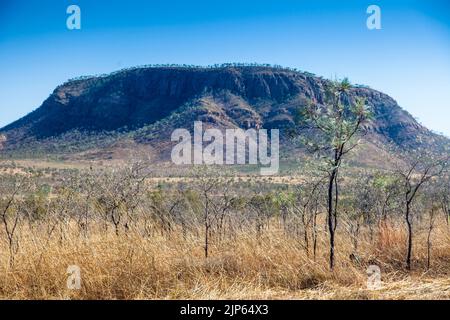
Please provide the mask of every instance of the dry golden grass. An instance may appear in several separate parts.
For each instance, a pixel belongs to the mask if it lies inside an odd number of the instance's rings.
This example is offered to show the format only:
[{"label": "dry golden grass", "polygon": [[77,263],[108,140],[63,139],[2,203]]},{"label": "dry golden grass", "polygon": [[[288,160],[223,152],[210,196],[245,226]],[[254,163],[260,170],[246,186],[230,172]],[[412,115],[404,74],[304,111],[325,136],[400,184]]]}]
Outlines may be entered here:
[{"label": "dry golden grass", "polygon": [[[412,299],[450,299],[450,236],[446,227],[437,228],[433,236],[432,267],[426,272],[426,236],[424,232],[415,237],[413,272],[408,274],[403,267],[405,247],[405,234],[401,228],[386,228],[381,232],[376,232],[371,241],[367,233],[360,239],[359,263],[351,262],[348,255],[353,252],[348,234],[341,232],[337,240],[337,264],[333,273],[328,270],[326,233],[322,232],[319,241],[316,261],[306,255],[300,239],[289,237],[276,227],[266,230],[259,240],[252,232],[241,233],[230,239],[212,243],[210,258],[206,261],[203,255],[203,240],[201,230],[198,235],[190,235],[185,238],[178,232],[166,237],[160,234],[144,237],[135,229],[117,236],[112,232],[105,233],[100,226],[92,229],[88,239],[81,235],[76,227],[72,226],[54,233],[49,238],[45,231],[38,228],[21,230],[19,250],[15,257],[14,265],[10,267],[8,249],[4,235],[0,232],[0,298],[5,299]],[[378,264],[382,271],[382,288],[378,290],[368,290],[366,284],[366,269],[369,264]],[[67,267],[75,264],[81,268],[82,286],[80,290],[67,290]]]}]

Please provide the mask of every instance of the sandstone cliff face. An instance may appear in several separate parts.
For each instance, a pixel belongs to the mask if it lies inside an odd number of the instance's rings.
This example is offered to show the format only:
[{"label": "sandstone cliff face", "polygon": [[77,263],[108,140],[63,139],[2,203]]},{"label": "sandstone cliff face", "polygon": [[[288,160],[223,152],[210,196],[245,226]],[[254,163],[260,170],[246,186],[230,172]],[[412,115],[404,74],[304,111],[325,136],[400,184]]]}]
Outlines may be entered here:
[{"label": "sandstone cliff face", "polygon": [[3,148],[3,144],[4,144],[6,140],[6,136],[2,135],[0,135],[0,150],[4,149]]},{"label": "sandstone cliff face", "polygon": [[[71,81],[58,87],[40,108],[23,118],[0,130],[7,138],[6,144],[13,150],[15,142],[34,137],[37,141],[60,136],[74,130],[96,132],[112,131],[117,130],[130,131],[161,122],[165,123],[166,129],[158,127],[158,131],[144,136],[140,133],[135,136],[137,142],[149,142],[151,137],[160,138],[163,133],[165,139],[171,128],[182,126],[192,126],[192,121],[199,120],[223,127],[251,127],[284,128],[293,125],[293,113],[307,98],[319,104],[323,103],[323,90],[326,80],[304,73],[266,67],[186,68],[176,67],[166,68],[139,68],[115,73],[111,75]],[[360,87],[351,89],[350,99],[358,96],[366,98],[367,104],[373,107],[375,119],[369,128],[375,140],[385,141],[414,146],[421,144],[429,145],[439,143],[445,139],[434,134],[419,124],[390,97],[375,90]],[[182,111],[185,105],[197,106],[196,110]]]}]

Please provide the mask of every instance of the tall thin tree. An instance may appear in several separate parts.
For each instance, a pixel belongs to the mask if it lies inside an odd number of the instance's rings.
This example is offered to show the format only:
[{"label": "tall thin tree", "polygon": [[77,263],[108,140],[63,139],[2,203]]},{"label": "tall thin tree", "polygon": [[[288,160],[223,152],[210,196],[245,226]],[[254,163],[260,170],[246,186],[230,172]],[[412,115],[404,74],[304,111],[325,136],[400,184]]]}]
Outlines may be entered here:
[{"label": "tall thin tree", "polygon": [[323,105],[308,101],[305,106],[299,109],[296,119],[300,133],[304,135],[302,140],[307,147],[322,158],[325,163],[322,169],[326,172],[327,180],[327,221],[330,247],[329,260],[330,269],[334,269],[335,259],[335,235],[338,219],[339,189],[339,174],[342,162],[346,155],[357,146],[359,142],[355,137],[364,130],[364,125],[370,118],[370,112],[363,98],[357,97],[352,98],[348,92],[353,88],[347,78],[341,81],[332,81],[327,84],[325,88]]}]

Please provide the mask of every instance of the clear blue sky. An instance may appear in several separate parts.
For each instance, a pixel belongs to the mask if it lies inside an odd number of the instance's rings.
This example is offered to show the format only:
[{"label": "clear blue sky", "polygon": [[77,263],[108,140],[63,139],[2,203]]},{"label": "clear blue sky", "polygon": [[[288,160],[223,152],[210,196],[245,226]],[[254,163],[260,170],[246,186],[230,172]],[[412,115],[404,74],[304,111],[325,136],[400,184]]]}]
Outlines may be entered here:
[{"label": "clear blue sky", "polygon": [[[226,62],[254,62],[278,64],[316,73],[328,78],[348,76],[352,82],[368,85],[389,94],[426,126],[450,136],[450,3],[446,0],[425,1],[361,0],[334,1],[316,0],[228,0],[224,1],[184,0],[134,0],[118,1],[96,0],[0,0],[0,128],[40,106],[56,86],[73,77],[109,72],[129,66],[157,63],[181,63],[203,65]],[[66,8],[71,4],[79,5],[82,12],[82,30],[71,31],[66,28]],[[367,30],[366,25],[366,9],[371,4],[380,5],[382,12],[382,30]]]}]

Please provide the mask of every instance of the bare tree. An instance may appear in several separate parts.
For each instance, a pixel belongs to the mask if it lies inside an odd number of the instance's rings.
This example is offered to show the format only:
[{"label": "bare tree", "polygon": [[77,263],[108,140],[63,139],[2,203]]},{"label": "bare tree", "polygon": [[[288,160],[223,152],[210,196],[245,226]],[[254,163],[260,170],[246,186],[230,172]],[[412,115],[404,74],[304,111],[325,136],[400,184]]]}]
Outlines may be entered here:
[{"label": "bare tree", "polygon": [[13,268],[15,256],[18,250],[19,244],[17,236],[17,232],[20,221],[24,213],[22,206],[24,202],[22,198],[31,190],[32,186],[31,179],[27,176],[21,176],[15,175],[9,185],[5,186],[6,196],[2,202],[0,202],[1,207],[0,212],[0,218],[4,228],[3,228],[6,235],[9,249],[9,262],[11,267]]},{"label": "bare tree", "polygon": [[204,239],[204,253],[206,260],[209,256],[210,246],[210,241],[212,234],[213,225],[216,221],[218,212],[215,203],[218,189],[221,185],[222,181],[219,173],[215,171],[210,167],[206,166],[200,166],[195,169],[194,173],[195,183],[198,191],[199,191],[201,200],[203,215]]},{"label": "bare tree", "polygon": [[450,226],[450,178],[448,174],[446,175],[441,177],[440,181],[439,182],[438,201],[440,204],[441,210],[443,214],[447,226]]},{"label": "bare tree", "polygon": [[[321,187],[325,179],[319,177],[315,177],[310,181],[306,182],[296,187],[296,197],[292,204],[294,212],[301,222],[303,231],[304,245],[307,256],[309,256],[309,238],[312,238],[313,255],[315,260],[317,247],[317,216],[319,212],[320,205]],[[311,235],[309,235],[309,229],[311,229]]]},{"label": "bare tree", "polygon": [[221,187],[218,192],[218,198],[214,206],[215,215],[217,216],[217,229],[219,240],[222,240],[225,236],[225,220],[233,208],[237,207],[238,204],[237,197],[232,191],[234,183],[233,179],[231,178],[224,177],[221,183]]},{"label": "bare tree", "polygon": [[150,173],[147,169],[149,164],[144,161],[135,161],[119,170],[113,169],[103,173],[99,182],[99,196],[97,200],[98,205],[103,211],[105,222],[105,227],[107,227],[107,222],[112,221],[116,235],[119,235],[120,226],[124,226],[125,230],[129,229],[131,223],[133,219],[133,214],[141,201],[145,190],[145,182]]},{"label": "bare tree", "polygon": [[423,153],[418,156],[407,159],[403,164],[397,164],[397,168],[396,172],[400,179],[404,210],[404,216],[407,227],[408,240],[407,241],[406,266],[407,270],[411,270],[411,260],[413,245],[413,230],[411,212],[412,205],[421,187],[432,179],[442,174],[447,165],[448,158],[435,159],[433,155]]},{"label": "bare tree", "polygon": [[431,239],[432,235],[432,232],[434,228],[435,221],[437,208],[436,206],[432,206],[432,207],[429,211],[428,209],[429,217],[429,221],[427,237],[427,269],[430,269],[431,263],[431,251],[432,243]]},{"label": "bare tree", "polygon": [[181,223],[184,235],[186,231],[186,223],[185,216],[181,215],[177,216],[178,208],[185,204],[185,200],[188,196],[184,191],[178,190],[167,190],[159,186],[156,190],[151,190],[148,195],[149,199],[148,207],[151,209],[152,217],[160,229],[162,234],[170,235],[174,230],[174,225],[177,220]]},{"label": "bare tree", "polygon": [[398,199],[399,193],[397,177],[394,175],[383,172],[379,172],[374,175],[373,183],[374,203],[377,213],[377,220],[378,228],[380,229],[386,226],[389,215],[398,208]]},{"label": "bare tree", "polygon": [[259,191],[255,191],[253,196],[249,199],[248,204],[253,213],[256,230],[256,236],[259,242],[261,238],[262,232],[264,227],[268,227],[270,219],[274,214],[277,210],[276,206],[278,206],[275,200],[276,198],[270,193],[266,193]]}]

